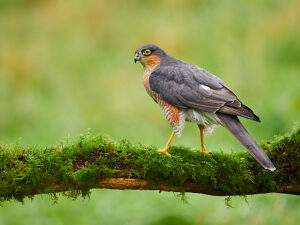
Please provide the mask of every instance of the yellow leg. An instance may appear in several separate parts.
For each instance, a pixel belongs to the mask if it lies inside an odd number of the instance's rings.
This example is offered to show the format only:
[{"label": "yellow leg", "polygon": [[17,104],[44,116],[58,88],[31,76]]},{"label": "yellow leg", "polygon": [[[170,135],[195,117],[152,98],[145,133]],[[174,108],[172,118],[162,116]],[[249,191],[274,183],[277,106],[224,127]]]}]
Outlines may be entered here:
[{"label": "yellow leg", "polygon": [[204,131],[205,127],[202,125],[198,125],[200,130],[201,142],[202,153],[209,155],[211,154],[207,152],[204,145]]},{"label": "yellow leg", "polygon": [[174,136],[175,132],[173,131],[167,143],[163,149],[161,149],[157,150],[157,152],[165,154],[169,156],[171,156],[170,152],[169,154],[168,152],[168,148]]}]

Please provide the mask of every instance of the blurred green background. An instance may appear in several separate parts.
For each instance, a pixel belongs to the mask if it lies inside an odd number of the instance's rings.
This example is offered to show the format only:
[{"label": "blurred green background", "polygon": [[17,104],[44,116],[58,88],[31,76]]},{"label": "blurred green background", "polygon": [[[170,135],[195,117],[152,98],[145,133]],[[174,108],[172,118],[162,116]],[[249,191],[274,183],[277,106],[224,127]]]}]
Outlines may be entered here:
[{"label": "blurred green background", "polygon": [[[300,104],[300,0],[255,0],[251,1],[227,0],[204,0],[122,1],[113,0],[107,1],[27,0],[0,0],[0,144],[8,143],[35,144],[42,146],[54,145],[67,136],[75,137],[88,128],[94,133],[104,133],[118,140],[126,138],[132,141],[152,145],[163,146],[170,135],[171,129],[161,110],[145,92],[142,80],[142,66],[133,64],[133,56],[136,48],[145,43],[157,44],[171,55],[204,68],[222,78],[245,104],[254,109],[262,120],[261,124],[241,119],[259,143],[292,130],[299,120]],[[150,225],[229,224],[300,224],[300,198],[295,196],[273,194],[250,196],[247,203],[243,198],[234,197],[232,201],[233,208],[226,207],[223,197],[215,197],[196,194],[186,194],[187,202],[183,202],[176,194],[140,191],[93,190],[90,199],[73,201],[62,196],[55,205],[48,196],[38,196],[33,200],[26,200],[24,205],[14,202],[4,203],[0,209],[0,224],[106,224]],[[245,151],[235,139],[223,128],[217,128],[214,134],[206,137],[206,147],[211,151]],[[198,151],[200,143],[198,127],[188,123],[182,137],[174,139],[173,144],[183,144]]]}]

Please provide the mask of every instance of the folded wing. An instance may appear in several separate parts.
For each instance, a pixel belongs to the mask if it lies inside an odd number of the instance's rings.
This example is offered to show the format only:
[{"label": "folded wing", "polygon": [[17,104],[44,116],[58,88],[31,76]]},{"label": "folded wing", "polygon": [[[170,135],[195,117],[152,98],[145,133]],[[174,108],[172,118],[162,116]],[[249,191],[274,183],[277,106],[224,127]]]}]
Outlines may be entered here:
[{"label": "folded wing", "polygon": [[180,66],[166,66],[160,67],[153,72],[149,78],[149,82],[151,90],[160,95],[164,100],[173,105],[182,108],[191,108],[213,113],[220,112],[225,114],[241,116],[256,121],[260,121],[250,108],[242,104],[235,94],[227,87],[223,81],[205,70],[190,64],[180,64]]}]

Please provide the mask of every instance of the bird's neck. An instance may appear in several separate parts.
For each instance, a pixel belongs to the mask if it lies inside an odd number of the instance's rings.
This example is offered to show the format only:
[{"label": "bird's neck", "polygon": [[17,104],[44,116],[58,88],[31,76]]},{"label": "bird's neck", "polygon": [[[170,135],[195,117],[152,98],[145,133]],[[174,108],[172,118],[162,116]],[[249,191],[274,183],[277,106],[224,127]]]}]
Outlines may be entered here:
[{"label": "bird's neck", "polygon": [[141,65],[142,64],[144,69],[144,73],[146,72],[150,72],[150,73],[154,71],[156,67],[160,64],[161,59],[162,58],[156,55],[152,55],[150,56],[145,58],[141,61]]}]

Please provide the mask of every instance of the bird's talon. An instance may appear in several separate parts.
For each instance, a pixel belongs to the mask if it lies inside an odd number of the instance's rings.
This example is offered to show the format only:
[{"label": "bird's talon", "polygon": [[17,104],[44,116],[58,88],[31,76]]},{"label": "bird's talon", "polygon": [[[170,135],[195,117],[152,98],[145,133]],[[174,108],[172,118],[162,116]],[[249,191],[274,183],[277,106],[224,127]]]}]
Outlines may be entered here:
[{"label": "bird's talon", "polygon": [[211,155],[211,152],[202,151],[202,153],[206,154],[207,155]]},{"label": "bird's talon", "polygon": [[157,151],[157,152],[165,154],[170,157],[174,157],[169,153],[168,153],[167,149],[160,149],[158,150]]}]

